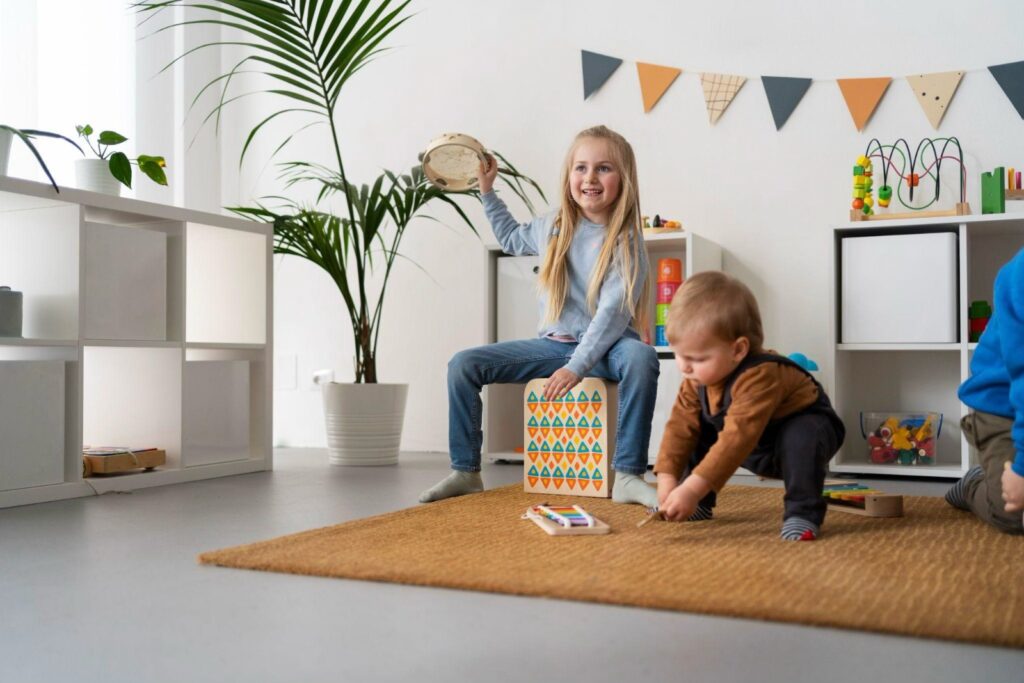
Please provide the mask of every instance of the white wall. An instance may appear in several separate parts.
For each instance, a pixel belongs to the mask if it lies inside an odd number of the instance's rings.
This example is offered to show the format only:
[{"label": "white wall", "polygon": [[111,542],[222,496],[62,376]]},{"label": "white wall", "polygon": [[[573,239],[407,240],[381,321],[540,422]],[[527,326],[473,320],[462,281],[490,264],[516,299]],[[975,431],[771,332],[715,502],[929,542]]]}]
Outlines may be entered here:
[{"label": "white wall", "polygon": [[[601,122],[625,134],[638,152],[643,212],[667,214],[725,247],[725,269],[750,284],[760,299],[769,344],[783,352],[802,351],[822,363],[826,360],[830,225],[845,220],[849,208],[850,168],[868,141],[956,134],[966,150],[970,203],[979,212],[978,173],[1000,164],[1024,166],[1024,124],[985,66],[1024,59],[1024,3],[1015,0],[968,4],[954,0],[868,1],[854,4],[721,0],[715,3],[519,0],[512,1],[422,0],[412,6],[418,13],[389,42],[396,48],[358,74],[342,97],[343,148],[350,176],[369,180],[382,167],[398,169],[411,165],[428,141],[444,131],[464,131],[503,152],[554,196],[563,152],[577,130]],[[403,448],[447,450],[446,361],[458,349],[485,342],[485,245],[451,221],[452,231],[426,220],[412,225],[401,251],[430,275],[404,263],[392,279],[380,347],[380,379],[411,384]],[[308,377],[317,368],[334,367],[340,379],[352,379],[351,342],[341,300],[327,276],[303,261],[277,260],[275,295],[275,354],[284,380],[296,369],[297,388],[275,391],[275,442],[292,445],[323,445],[321,405]],[[939,132],[933,131],[905,80],[896,79],[863,134],[855,131],[834,78],[893,75],[969,69]],[[760,74],[818,78],[783,130],[776,133],[760,81]],[[705,70],[752,77],[715,127],[708,125],[697,72]],[[636,60],[684,68],[684,72],[651,114],[643,114],[635,67]],[[590,101],[582,101],[580,48],[625,58],[626,62]],[[273,170],[254,162],[224,182],[225,202],[245,201],[273,190]],[[233,175],[245,127],[237,126],[223,139],[225,175]],[[321,146],[312,132],[281,158],[317,159]],[[234,114],[251,125],[258,112]]]}]

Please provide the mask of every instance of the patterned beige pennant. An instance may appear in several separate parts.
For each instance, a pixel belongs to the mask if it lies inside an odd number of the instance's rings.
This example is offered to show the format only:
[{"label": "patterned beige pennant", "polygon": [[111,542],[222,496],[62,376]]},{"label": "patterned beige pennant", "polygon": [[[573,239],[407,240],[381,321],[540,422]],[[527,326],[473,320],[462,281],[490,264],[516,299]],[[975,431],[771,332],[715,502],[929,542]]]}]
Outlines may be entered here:
[{"label": "patterned beige pennant", "polygon": [[912,89],[927,117],[935,129],[937,129],[958,87],[963,75],[962,71],[945,72],[907,76],[906,79]]},{"label": "patterned beige pennant", "polygon": [[746,81],[745,77],[732,75],[708,73],[701,73],[701,81],[710,122],[714,125]]}]

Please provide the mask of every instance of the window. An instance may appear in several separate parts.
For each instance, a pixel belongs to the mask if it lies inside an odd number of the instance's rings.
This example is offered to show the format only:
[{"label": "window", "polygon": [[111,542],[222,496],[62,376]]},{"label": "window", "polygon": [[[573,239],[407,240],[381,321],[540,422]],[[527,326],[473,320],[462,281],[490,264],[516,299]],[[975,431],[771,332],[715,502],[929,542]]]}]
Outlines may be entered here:
[{"label": "window", "polygon": [[[1,0],[0,5],[0,122],[19,127],[54,131],[76,140],[75,125],[89,123],[95,128],[115,130],[130,138],[136,137],[135,78],[136,24],[138,19],[124,2],[112,0]],[[73,160],[80,157],[74,149],[61,141],[41,140],[37,146],[58,183],[69,186],[74,184]],[[8,174],[45,182],[45,177],[25,146],[15,143],[12,148]]]}]

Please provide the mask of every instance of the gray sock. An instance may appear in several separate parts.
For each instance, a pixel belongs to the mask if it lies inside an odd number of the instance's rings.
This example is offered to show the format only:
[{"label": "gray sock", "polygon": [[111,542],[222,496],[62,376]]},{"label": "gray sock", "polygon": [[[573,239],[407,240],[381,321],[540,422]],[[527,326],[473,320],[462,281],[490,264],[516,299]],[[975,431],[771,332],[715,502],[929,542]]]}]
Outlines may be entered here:
[{"label": "gray sock", "polygon": [[948,504],[962,510],[970,510],[970,505],[968,499],[969,488],[972,481],[984,477],[984,469],[980,466],[976,466],[969,469],[947,492],[944,497]]},{"label": "gray sock", "polygon": [[612,495],[613,501],[619,503],[635,503],[651,508],[656,508],[658,504],[657,493],[656,489],[645,481],[642,476],[620,472],[616,472]]},{"label": "gray sock", "polygon": [[461,495],[480,492],[484,490],[481,476],[479,472],[456,471],[451,472],[446,478],[420,494],[419,499],[420,503],[427,503]]},{"label": "gray sock", "polygon": [[785,520],[780,533],[780,539],[791,541],[802,541],[815,540],[820,533],[820,529],[818,525],[804,519],[793,516]]}]

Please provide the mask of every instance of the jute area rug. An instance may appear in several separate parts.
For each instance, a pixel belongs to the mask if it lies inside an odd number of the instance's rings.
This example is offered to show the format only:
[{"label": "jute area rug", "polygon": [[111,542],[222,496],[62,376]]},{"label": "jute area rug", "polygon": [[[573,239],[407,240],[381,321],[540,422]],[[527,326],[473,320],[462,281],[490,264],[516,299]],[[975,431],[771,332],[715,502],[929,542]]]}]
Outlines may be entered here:
[{"label": "jute area rug", "polygon": [[[778,539],[782,508],[782,489],[730,485],[721,493],[714,520],[682,524],[655,522],[636,528],[645,513],[640,506],[615,504],[607,500],[527,494],[517,485],[255,543],[201,554],[200,563],[260,570],[566,599],[872,631],[1024,648],[1024,538],[1000,534],[967,513],[950,508],[940,498],[906,497],[904,518],[876,519],[830,511],[820,539],[812,542],[784,542]],[[602,536],[551,537],[521,515],[530,505],[547,501],[557,505],[577,503],[612,527],[612,534]]]}]

